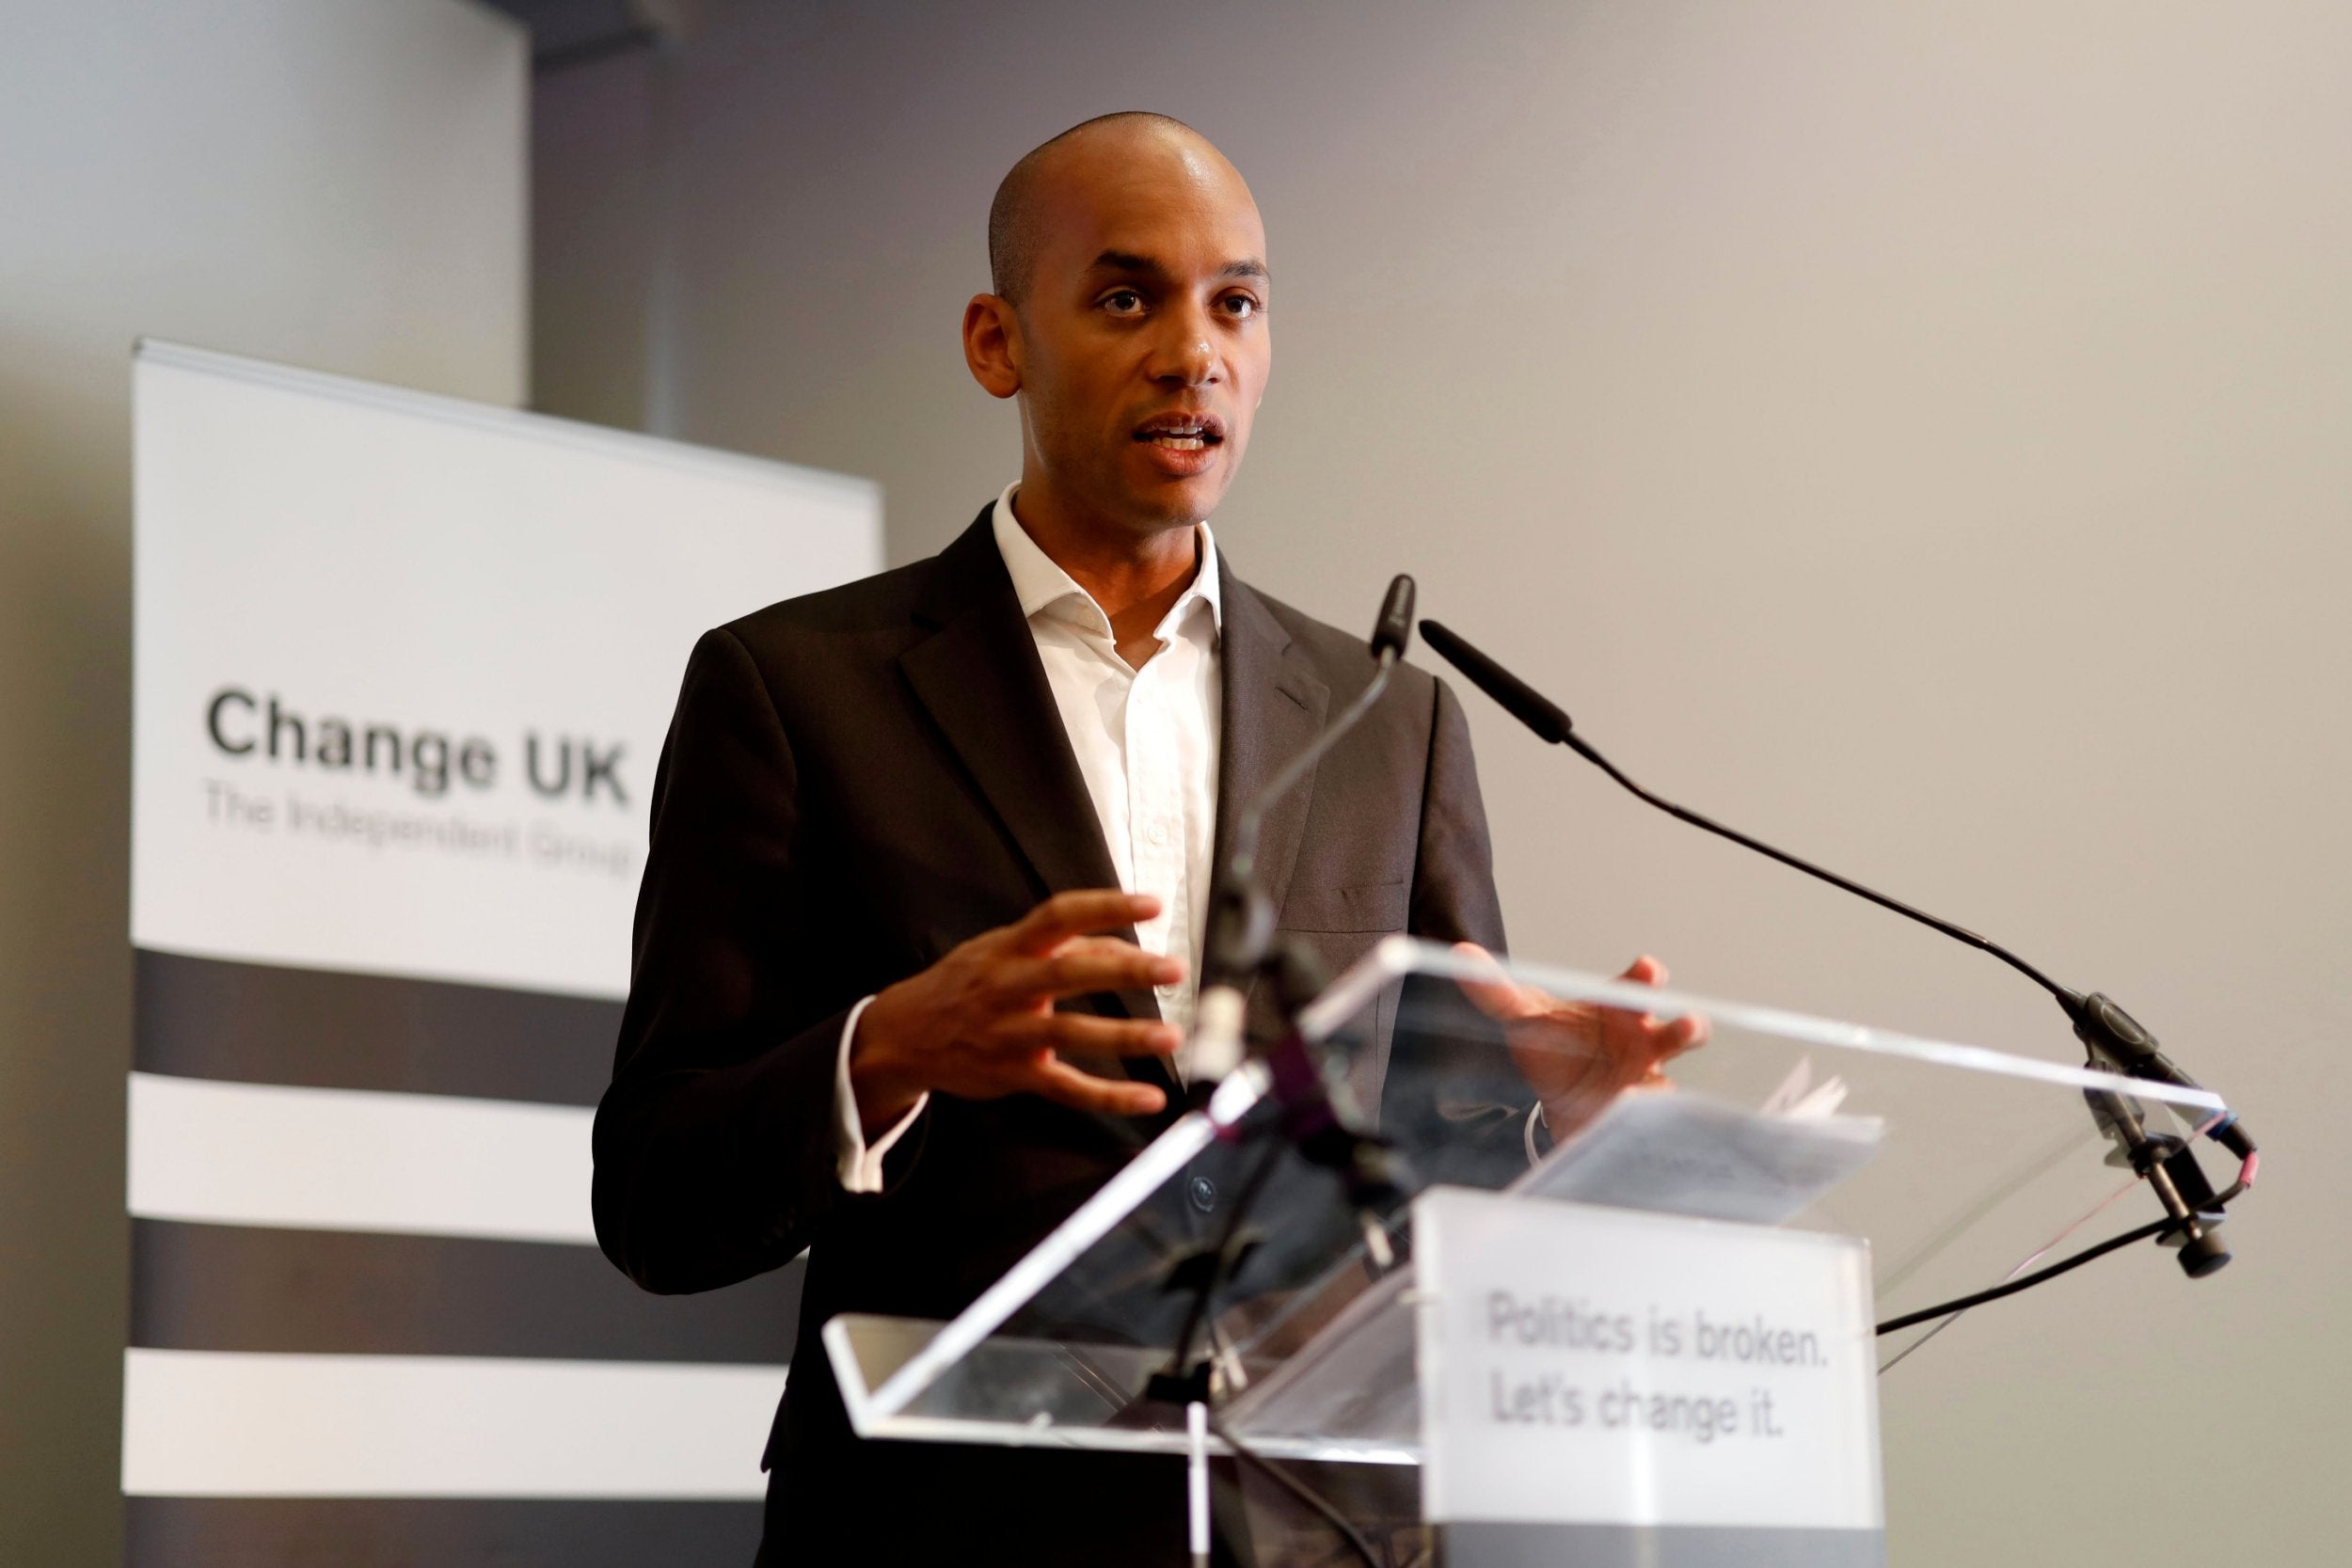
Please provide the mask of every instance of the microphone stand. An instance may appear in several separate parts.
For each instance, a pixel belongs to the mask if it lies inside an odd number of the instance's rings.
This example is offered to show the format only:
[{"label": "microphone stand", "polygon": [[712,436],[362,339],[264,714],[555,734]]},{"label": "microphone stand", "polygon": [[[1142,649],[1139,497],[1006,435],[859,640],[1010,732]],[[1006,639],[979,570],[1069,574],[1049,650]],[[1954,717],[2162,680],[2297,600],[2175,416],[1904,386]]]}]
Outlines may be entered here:
[{"label": "microphone stand", "polygon": [[[1238,1068],[1245,1054],[1243,1035],[1248,987],[1266,970],[1273,958],[1275,911],[1257,876],[1256,858],[1264,817],[1270,808],[1305,780],[1335,745],[1361,721],[1386,691],[1408,634],[1414,590],[1411,578],[1399,576],[1390,589],[1391,607],[1402,606],[1393,617],[1387,607],[1371,644],[1378,666],[1373,679],[1341,714],[1251,798],[1236,819],[1223,876],[1218,879],[1204,945],[1204,984],[1197,1006],[1194,1036],[1187,1052],[1188,1072],[1206,1082],[1216,1082]],[[1391,640],[1381,635],[1394,619],[1407,627],[1404,635]]]},{"label": "microphone stand", "polygon": [[1192,1287],[1195,1292],[1167,1369],[1151,1379],[1146,1397],[1175,1402],[1206,1402],[1212,1363],[1192,1363],[1192,1342],[1207,1325],[1215,1291],[1249,1249],[1240,1227],[1285,1144],[1338,1174],[1358,1213],[1375,1263],[1384,1270],[1394,1260],[1379,1212],[1400,1190],[1401,1175],[1385,1145],[1359,1130],[1360,1119],[1326,1075],[1294,1021],[1327,981],[1311,953],[1275,938],[1276,911],[1257,875],[1256,856],[1266,812],[1307,779],[1323,758],[1371,711],[1388,689],[1411,632],[1415,588],[1411,577],[1392,578],[1369,644],[1377,668],[1363,690],[1247,802],[1235,821],[1226,863],[1214,898],[1193,1037],[1185,1053],[1188,1080],[1211,1085],[1239,1068],[1246,1053],[1244,1032],[1248,987],[1262,977],[1271,981],[1285,1032],[1265,1053],[1276,1134],[1244,1180],[1214,1249],[1186,1258],[1170,1275],[1170,1288]]}]

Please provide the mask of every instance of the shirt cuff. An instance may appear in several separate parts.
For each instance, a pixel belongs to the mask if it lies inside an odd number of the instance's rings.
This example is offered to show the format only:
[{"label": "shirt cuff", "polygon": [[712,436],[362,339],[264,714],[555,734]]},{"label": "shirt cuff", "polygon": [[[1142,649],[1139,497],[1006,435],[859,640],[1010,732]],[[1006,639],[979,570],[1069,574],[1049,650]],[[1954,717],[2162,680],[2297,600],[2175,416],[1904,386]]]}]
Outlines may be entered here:
[{"label": "shirt cuff", "polygon": [[882,1161],[928,1105],[928,1091],[895,1123],[869,1146],[864,1135],[850,1073],[850,1053],[857,1023],[874,997],[870,995],[858,1002],[849,1012],[840,1035],[834,1079],[834,1118],[837,1177],[845,1192],[855,1195],[878,1194],[883,1190]]}]

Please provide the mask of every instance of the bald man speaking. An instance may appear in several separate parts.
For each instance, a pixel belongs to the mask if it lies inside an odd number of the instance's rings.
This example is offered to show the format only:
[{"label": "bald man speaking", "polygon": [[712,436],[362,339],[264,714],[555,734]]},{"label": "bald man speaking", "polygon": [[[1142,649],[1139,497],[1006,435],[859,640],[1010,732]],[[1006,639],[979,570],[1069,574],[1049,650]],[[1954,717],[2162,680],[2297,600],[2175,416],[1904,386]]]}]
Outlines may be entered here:
[{"label": "bald man speaking", "polygon": [[[1272,280],[1263,220],[1239,172],[1198,133],[1163,116],[1121,113],[1078,125],[1025,156],[1000,185],[990,216],[991,288],[964,309],[962,349],[975,380],[1020,408],[1020,475],[935,559],[767,609],[707,634],[693,650],[660,770],[616,1070],[596,1118],[595,1222],[606,1254],[646,1290],[693,1292],[739,1281],[810,1250],[797,1354],[765,1460],[771,1472],[761,1564],[1183,1562],[1180,1474],[1164,1460],[860,1442],[850,1433],[818,1330],[843,1311],[949,1319],[1168,1123],[1177,1052],[1191,1020],[1221,824],[1373,677],[1365,643],[1247,587],[1217,551],[1209,522],[1240,466],[1271,369]],[[1392,931],[1501,947],[1488,839],[1461,710],[1435,678],[1401,668],[1393,690],[1269,819],[1263,840],[1280,927],[1341,967]],[[1603,1042],[1629,1081],[1691,1042],[1687,1025],[1616,1019]],[[1536,1083],[1546,1116],[1574,1115]]]}]

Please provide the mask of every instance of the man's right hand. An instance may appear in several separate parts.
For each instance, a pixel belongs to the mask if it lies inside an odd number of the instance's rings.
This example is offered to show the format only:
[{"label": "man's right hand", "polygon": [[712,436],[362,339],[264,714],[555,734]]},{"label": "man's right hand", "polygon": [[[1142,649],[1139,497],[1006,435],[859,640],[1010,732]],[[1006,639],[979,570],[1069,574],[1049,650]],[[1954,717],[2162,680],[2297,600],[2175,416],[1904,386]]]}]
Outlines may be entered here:
[{"label": "man's right hand", "polygon": [[976,1101],[1032,1092],[1076,1109],[1116,1115],[1147,1115],[1162,1110],[1167,1097],[1152,1085],[1099,1078],[1073,1068],[1058,1053],[1172,1055],[1182,1041],[1177,1030],[1162,1022],[1056,1011],[1059,997],[1171,985],[1185,974],[1183,960],[1151,955],[1128,941],[1095,934],[1152,918],[1161,907],[1153,896],[1101,890],[1057,894],[1013,925],[988,931],[959,945],[929,969],[879,992],[860,1016],[848,1065],[862,1126],[869,1139],[899,1120],[923,1094],[935,1090]]}]

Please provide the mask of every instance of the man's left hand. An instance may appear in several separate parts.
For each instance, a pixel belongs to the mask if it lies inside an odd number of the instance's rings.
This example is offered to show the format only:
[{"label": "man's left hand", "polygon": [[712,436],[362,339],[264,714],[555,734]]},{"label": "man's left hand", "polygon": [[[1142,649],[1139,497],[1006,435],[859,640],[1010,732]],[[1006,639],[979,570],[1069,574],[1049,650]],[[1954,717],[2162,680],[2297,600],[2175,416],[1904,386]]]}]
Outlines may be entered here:
[{"label": "man's left hand", "polygon": [[[1707,1018],[1694,1014],[1662,1021],[1653,1014],[1559,999],[1509,979],[1497,964],[1495,980],[1462,982],[1474,1005],[1503,1024],[1513,1061],[1541,1101],[1546,1124],[1554,1142],[1564,1141],[1597,1117],[1625,1089],[1670,1087],[1662,1069],[1666,1061],[1706,1043],[1710,1031]],[[1668,978],[1665,966],[1646,955],[1636,959],[1618,978],[1636,984],[1659,987]],[[1455,951],[1492,964],[1492,956],[1475,943],[1462,942]]]}]

